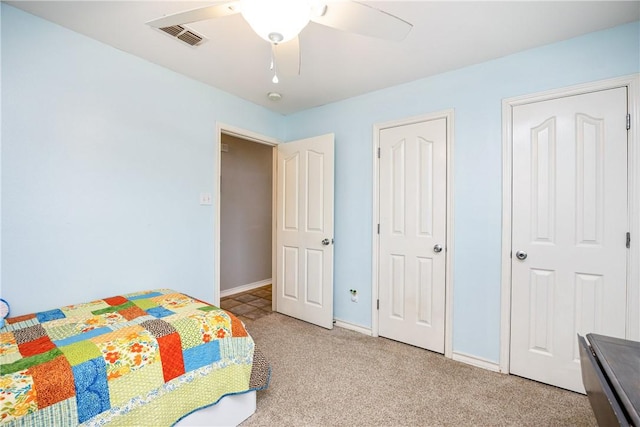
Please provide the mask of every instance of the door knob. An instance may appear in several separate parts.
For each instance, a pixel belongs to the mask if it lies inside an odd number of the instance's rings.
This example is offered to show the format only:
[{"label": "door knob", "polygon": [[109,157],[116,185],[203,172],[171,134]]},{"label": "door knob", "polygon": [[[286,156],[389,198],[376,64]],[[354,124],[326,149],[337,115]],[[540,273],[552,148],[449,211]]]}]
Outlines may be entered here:
[{"label": "door knob", "polygon": [[330,240],[326,238],[321,241],[322,245],[326,246],[330,244]]},{"label": "door knob", "polygon": [[516,254],[516,258],[520,260],[525,260],[527,257],[528,256],[526,252],[522,251],[517,251]]},{"label": "door knob", "polygon": [[440,253],[443,249],[443,248],[440,244],[436,244],[435,246],[434,244],[433,251],[436,253]]}]

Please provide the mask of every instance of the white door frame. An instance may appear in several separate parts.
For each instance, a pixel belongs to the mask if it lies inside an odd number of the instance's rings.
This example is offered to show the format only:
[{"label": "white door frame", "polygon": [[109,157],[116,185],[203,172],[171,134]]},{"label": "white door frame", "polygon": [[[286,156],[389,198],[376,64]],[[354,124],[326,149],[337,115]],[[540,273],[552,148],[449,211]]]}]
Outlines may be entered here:
[{"label": "white door frame", "polygon": [[[221,161],[221,146],[222,134],[233,136],[246,140],[270,146],[275,150],[280,141],[274,138],[269,137],[237,127],[217,122],[214,143],[214,157],[216,166],[213,181],[213,186],[215,193],[214,201],[215,205],[214,244],[214,296],[213,305],[220,306],[220,300],[220,202],[221,198],[220,189]],[[273,155],[272,184],[272,283],[276,276],[275,245],[276,220],[277,156]],[[276,299],[272,297],[272,309],[276,311]],[[271,286],[275,286],[274,282]]]},{"label": "white door frame", "polygon": [[379,171],[378,150],[380,146],[379,135],[380,131],[387,128],[402,126],[436,119],[445,118],[447,125],[447,142],[446,153],[447,157],[446,196],[446,219],[447,223],[445,249],[445,357],[452,358],[452,338],[453,273],[453,173],[454,109],[382,123],[374,124],[373,129],[373,191],[372,234],[373,238],[372,263],[372,325],[371,334],[375,337],[379,337],[379,312],[377,307],[379,279],[379,252],[380,241],[378,232],[379,216]]},{"label": "white door frame", "polygon": [[513,108],[520,105],[621,87],[628,87],[628,112],[631,118],[631,127],[628,133],[628,180],[629,231],[631,235],[631,246],[627,258],[628,272],[626,338],[633,340],[640,340],[640,192],[640,131],[640,73],[627,76],[589,83],[522,96],[504,99],[502,103],[502,131],[503,139],[502,180],[503,184],[502,195],[501,311],[500,356],[500,372],[510,373],[511,294],[511,249],[512,215],[511,211],[512,197],[512,117]]}]

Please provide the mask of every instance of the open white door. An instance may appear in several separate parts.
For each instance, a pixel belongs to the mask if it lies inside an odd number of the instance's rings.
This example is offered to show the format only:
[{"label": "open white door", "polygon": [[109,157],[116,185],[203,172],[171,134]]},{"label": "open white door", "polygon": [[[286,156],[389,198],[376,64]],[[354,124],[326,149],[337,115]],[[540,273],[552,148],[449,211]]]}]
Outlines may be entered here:
[{"label": "open white door", "polygon": [[278,312],[330,329],[333,327],[333,237],[334,173],[334,134],[315,137],[278,145],[276,213],[276,307]]}]

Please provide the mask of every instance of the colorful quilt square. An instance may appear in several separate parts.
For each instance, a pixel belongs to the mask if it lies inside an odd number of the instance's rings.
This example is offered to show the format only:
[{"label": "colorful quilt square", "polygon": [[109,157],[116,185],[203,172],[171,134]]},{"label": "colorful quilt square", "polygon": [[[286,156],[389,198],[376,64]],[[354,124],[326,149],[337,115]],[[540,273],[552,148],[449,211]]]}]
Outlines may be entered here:
[{"label": "colorful quilt square", "polygon": [[176,329],[169,323],[165,321],[158,319],[143,321],[140,325],[153,334],[157,338],[163,337],[163,336],[175,333]]},{"label": "colorful quilt square", "polygon": [[180,337],[177,332],[157,338],[157,340],[159,345],[160,357],[162,364],[164,381],[167,382],[185,373],[185,369],[182,350],[181,350]]},{"label": "colorful quilt square", "polygon": [[213,341],[198,346],[187,349],[183,351],[185,370],[187,372],[197,369],[204,366],[209,365],[220,360],[220,351],[219,342]]},{"label": "colorful quilt square", "polygon": [[70,398],[41,409],[27,414],[19,420],[8,424],[12,427],[23,426],[44,426],[48,427],[69,426],[74,426],[78,425],[76,398],[74,397]]},{"label": "colorful quilt square", "polygon": [[235,337],[247,337],[249,336],[243,323],[236,316],[231,313],[227,312],[227,314],[230,318],[231,319],[232,331],[232,336]]},{"label": "colorful quilt square", "polygon": [[13,324],[18,323],[29,320],[36,319],[36,315],[35,313],[31,313],[25,315],[8,318],[5,319],[6,323],[9,324]]},{"label": "colorful quilt square", "polygon": [[33,378],[34,386],[37,395],[38,409],[43,408],[69,398],[75,395],[74,379],[70,364],[64,356],[59,356],[47,362],[33,366],[27,371]]},{"label": "colorful quilt square", "polygon": [[151,333],[144,329],[140,328],[139,331],[130,333],[108,342],[97,344],[106,363],[107,377],[109,381],[116,378],[126,375],[145,366],[159,361],[160,357],[158,347],[158,343]]},{"label": "colorful quilt square", "polygon": [[13,332],[15,337],[16,343],[20,345],[37,339],[46,336],[47,334],[46,330],[40,325],[36,325],[27,327],[17,330]]},{"label": "colorful quilt square", "polygon": [[132,302],[137,306],[143,310],[148,310],[155,307],[158,307],[158,304],[151,300],[145,298],[141,299],[133,300]]},{"label": "colorful quilt square", "polygon": [[22,357],[19,351],[18,346],[16,342],[14,334],[11,332],[0,333],[0,365],[14,362]]},{"label": "colorful quilt square", "polygon": [[43,336],[31,341],[24,343],[18,345],[20,353],[25,357],[27,357],[45,353],[55,348],[55,346],[48,336]]},{"label": "colorful quilt square", "polygon": [[160,306],[165,308],[174,312],[179,312],[187,310],[190,311],[206,305],[186,295],[178,293],[170,293],[159,296],[150,298]]},{"label": "colorful quilt square", "polygon": [[231,325],[231,319],[223,310],[208,312],[204,312],[196,309],[189,317],[197,322],[202,342],[208,342],[215,338],[222,339],[231,336],[232,332]]},{"label": "colorful quilt square", "polygon": [[196,320],[189,317],[183,317],[170,322],[173,327],[177,330],[181,337],[181,344],[183,350],[197,346],[203,343],[202,336],[200,332],[199,324]]},{"label": "colorful quilt square", "polygon": [[143,310],[139,307],[135,305],[133,305],[125,309],[119,310],[118,313],[123,317],[128,320],[132,320],[139,317],[148,315],[147,314],[147,312]]},{"label": "colorful quilt square", "polygon": [[150,384],[158,385],[163,383],[163,374],[161,364],[157,363],[156,364],[148,365],[123,377],[109,380],[108,383],[110,394],[111,405],[115,407],[124,403],[137,396],[143,396],[151,391]]},{"label": "colorful quilt square", "polygon": [[[234,337],[233,339],[223,339],[216,341],[219,343],[220,349],[221,359],[226,360],[233,360],[239,363],[244,363],[251,364],[253,361],[253,350],[254,346],[251,337],[242,337],[238,338]],[[252,349],[248,353],[247,349]]]},{"label": "colorful quilt square", "polygon": [[175,314],[175,312],[169,310],[163,307],[155,307],[147,310],[146,309],[147,313],[157,318],[161,318],[169,316],[173,314]]},{"label": "colorful quilt square", "polygon": [[87,361],[101,356],[102,354],[96,344],[88,340],[78,342],[65,346],[61,346],[60,349],[72,366],[75,366]]},{"label": "colorful quilt square", "polygon": [[105,362],[102,356],[85,362],[72,368],[76,384],[76,399],[78,411],[78,419],[80,423],[84,422],[111,407],[105,368]]},{"label": "colorful quilt square", "polygon": [[92,316],[84,318],[78,320],[75,325],[75,329],[79,332],[86,332],[94,329],[106,327],[111,325],[121,323],[123,320],[125,318],[116,311],[110,311],[102,313],[96,314]]},{"label": "colorful quilt square", "polygon": [[116,296],[112,297],[103,299],[104,302],[111,306],[116,306],[121,305],[129,301],[124,297],[122,296]]},{"label": "colorful quilt square", "polygon": [[35,397],[35,391],[33,387],[33,380],[32,376],[28,374],[26,370],[22,370],[11,374],[3,375],[0,381],[0,422],[5,423],[17,418],[22,417],[37,410],[38,406]]},{"label": "colorful quilt square", "polygon": [[55,309],[51,310],[37,313],[36,314],[37,319],[42,323],[58,319],[64,318],[66,317],[64,313],[63,313],[61,309]]},{"label": "colorful quilt square", "polygon": [[56,326],[47,324],[46,330],[48,335],[53,341],[58,341],[78,334],[82,331],[75,320],[70,322],[62,323]]}]

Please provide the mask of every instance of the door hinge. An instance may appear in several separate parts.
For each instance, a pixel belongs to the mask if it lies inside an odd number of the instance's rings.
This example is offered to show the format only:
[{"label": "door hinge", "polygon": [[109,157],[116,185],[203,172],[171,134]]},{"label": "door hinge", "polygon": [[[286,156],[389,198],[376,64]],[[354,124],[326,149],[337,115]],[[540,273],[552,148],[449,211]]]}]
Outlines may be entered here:
[{"label": "door hinge", "polygon": [[377,227],[377,234],[380,234],[380,225],[378,222]]},{"label": "door hinge", "polygon": [[379,299],[377,299],[377,308],[379,311]]},{"label": "door hinge", "polygon": [[630,232],[627,232],[626,235],[626,248],[630,248]]},{"label": "door hinge", "polygon": [[378,147],[377,152],[377,157],[380,158],[381,158],[381,149],[382,148]]},{"label": "door hinge", "polygon": [[631,115],[629,114],[627,114],[626,119],[626,129],[629,130],[630,130],[631,126]]}]

